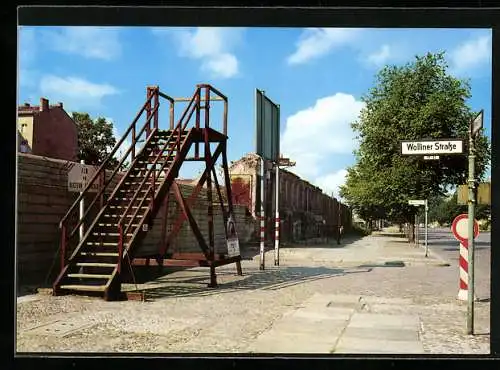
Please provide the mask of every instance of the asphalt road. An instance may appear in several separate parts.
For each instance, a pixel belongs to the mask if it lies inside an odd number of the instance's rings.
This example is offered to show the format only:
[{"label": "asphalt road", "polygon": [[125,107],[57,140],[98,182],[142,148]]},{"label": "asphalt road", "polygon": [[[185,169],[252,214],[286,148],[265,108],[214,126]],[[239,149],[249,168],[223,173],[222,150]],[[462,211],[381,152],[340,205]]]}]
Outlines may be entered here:
[{"label": "asphalt road", "polygon": [[[474,266],[475,282],[475,292],[478,298],[483,299],[490,299],[490,274],[491,266],[490,262],[491,232],[480,232],[479,236],[475,240]],[[442,257],[453,265],[457,267],[457,280],[458,278],[459,248],[459,243],[454,237],[450,228],[429,228],[428,235],[428,244],[430,253],[435,253]],[[425,229],[420,228],[420,239],[422,246],[424,242],[424,235]]]}]

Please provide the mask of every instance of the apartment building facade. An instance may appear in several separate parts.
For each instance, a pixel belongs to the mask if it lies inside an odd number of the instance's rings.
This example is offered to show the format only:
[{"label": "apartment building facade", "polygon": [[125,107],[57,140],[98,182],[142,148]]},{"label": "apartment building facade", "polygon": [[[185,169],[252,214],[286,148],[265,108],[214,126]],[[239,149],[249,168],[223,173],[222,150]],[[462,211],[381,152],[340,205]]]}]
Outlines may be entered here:
[{"label": "apartment building facade", "polygon": [[18,151],[46,157],[66,160],[71,161],[76,161],[78,153],[78,134],[76,124],[64,109],[62,102],[55,105],[49,105],[49,100],[41,97],[39,106],[32,106],[26,103],[18,108]]}]

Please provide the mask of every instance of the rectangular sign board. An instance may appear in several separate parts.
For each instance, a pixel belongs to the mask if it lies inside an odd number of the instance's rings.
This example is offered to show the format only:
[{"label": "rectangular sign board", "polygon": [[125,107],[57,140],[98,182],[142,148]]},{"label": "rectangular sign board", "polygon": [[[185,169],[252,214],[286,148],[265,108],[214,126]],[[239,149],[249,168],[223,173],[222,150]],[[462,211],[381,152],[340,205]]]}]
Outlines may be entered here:
[{"label": "rectangular sign board", "polygon": [[475,137],[479,131],[483,126],[483,111],[482,109],[473,121],[472,120],[471,127],[471,133],[472,137]]},{"label": "rectangular sign board", "polygon": [[[477,204],[487,205],[491,205],[491,183],[480,183],[477,189]],[[466,205],[468,202],[468,185],[459,185],[457,189],[457,204],[462,205]]]},{"label": "rectangular sign board", "polygon": [[439,156],[435,155],[432,156],[426,155],[424,156],[424,160],[439,160]]},{"label": "rectangular sign board", "polygon": [[280,145],[280,109],[279,105],[275,103],[265,96],[264,91],[256,89],[256,153],[266,160],[279,161]]},{"label": "rectangular sign board", "polygon": [[447,139],[443,140],[430,140],[408,141],[401,141],[401,155],[428,155],[451,154],[462,154],[464,150],[463,140],[459,139]]},{"label": "rectangular sign board", "polygon": [[[76,163],[69,169],[68,176],[68,191],[73,192],[81,192],[87,185],[89,181],[94,175],[97,169],[97,167],[91,165],[87,165]],[[91,192],[99,192],[99,181],[100,180],[96,179],[88,191]]]},{"label": "rectangular sign board", "polygon": [[425,200],[410,200],[409,199],[408,204],[413,205],[425,205]]}]

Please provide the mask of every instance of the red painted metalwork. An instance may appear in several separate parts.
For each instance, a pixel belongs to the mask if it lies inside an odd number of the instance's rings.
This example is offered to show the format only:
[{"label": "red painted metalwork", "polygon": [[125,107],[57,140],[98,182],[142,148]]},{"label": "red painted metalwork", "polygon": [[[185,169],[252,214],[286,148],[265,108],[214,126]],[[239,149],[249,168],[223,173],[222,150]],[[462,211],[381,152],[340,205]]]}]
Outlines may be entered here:
[{"label": "red painted metalwork", "polygon": [[60,257],[61,267],[61,272],[64,268],[65,264],[66,244],[67,235],[66,234],[66,228],[64,224],[61,229],[61,235],[62,233],[61,240],[61,253]]},{"label": "red painted metalwork", "polygon": [[[87,251],[94,249],[95,243],[85,243],[94,234],[102,242],[102,235],[111,235],[105,228],[113,225],[110,218],[106,223],[102,216],[117,217],[118,235],[117,247],[118,251],[117,271],[119,276],[125,254],[133,261],[131,250],[133,244],[145,235],[141,231],[143,225],[155,216],[161,202],[165,199],[165,212],[168,212],[168,191],[172,185],[182,212],[175,225],[181,225],[184,220],[188,220],[202,250],[206,266],[210,267],[210,286],[216,286],[215,266],[236,262],[239,275],[241,272],[240,257],[227,258],[215,256],[213,221],[212,188],[212,173],[225,221],[228,213],[224,207],[224,202],[215,171],[215,162],[222,153],[226,183],[230,184],[226,157],[227,129],[227,98],[209,85],[198,85],[195,92],[174,128],[174,99],[160,92],[157,86],[147,88],[147,99],[129,127],[91,179],[89,183],[60,222],[61,232],[61,271],[54,285],[54,294],[61,293],[59,287],[66,271],[79,251],[84,245]],[[197,186],[187,201],[183,198],[178,185],[174,180],[193,143],[197,146],[202,143],[206,146],[204,158],[194,158],[206,162],[206,168]],[[209,241],[207,245],[189,208],[206,181],[208,190],[208,207]],[[210,95],[212,91],[224,101],[223,135],[210,128]],[[89,194],[89,190],[97,178],[101,184],[101,187],[90,203],[82,219],[74,223],[77,206],[82,197]],[[160,96],[170,101],[169,111],[170,127],[167,138],[161,136],[158,125],[159,121]],[[131,143],[107,179],[104,172],[109,162],[131,133]],[[114,187],[110,196],[106,200],[105,193],[129,155],[133,158],[130,167]],[[82,240],[75,243],[76,247],[71,248],[71,240],[75,241],[76,232],[83,221],[89,226]],[[120,276],[109,282],[110,289],[103,294],[107,297],[120,290]],[[122,212],[104,215],[109,206],[123,208]],[[228,210],[232,212],[231,186],[226,186],[228,197]],[[195,127],[186,129],[196,109]],[[146,119],[142,127],[137,127],[137,122],[146,111]],[[96,217],[88,223],[88,216],[98,206]],[[219,143],[214,153],[211,153],[210,145],[213,141]],[[204,128],[200,126],[202,108],[205,116]],[[165,175],[157,185],[157,181],[163,170]],[[169,244],[168,241],[162,245],[162,253]],[[66,258],[68,250],[74,251],[70,258]],[[145,142],[142,147],[137,148],[138,142]],[[166,142],[162,145],[159,144],[160,137]],[[204,92],[204,106],[200,106]],[[161,238],[165,242],[165,230]],[[170,240],[172,233],[166,238]]]},{"label": "red painted metalwork", "polygon": [[[203,186],[209,174],[209,172],[214,165],[219,156],[223,151],[224,146],[221,144],[219,144],[214,152],[210,162],[207,166],[190,196],[187,200],[186,203],[188,207],[192,206]],[[169,245],[177,235],[181,228],[183,223],[186,219],[182,213],[177,219],[161,251],[161,255],[165,254]]]},{"label": "red painted metalwork", "polygon": [[123,257],[123,229],[121,223],[119,223],[118,226],[119,233],[118,246],[118,250],[119,256],[117,270],[119,275],[121,273],[121,269]]}]

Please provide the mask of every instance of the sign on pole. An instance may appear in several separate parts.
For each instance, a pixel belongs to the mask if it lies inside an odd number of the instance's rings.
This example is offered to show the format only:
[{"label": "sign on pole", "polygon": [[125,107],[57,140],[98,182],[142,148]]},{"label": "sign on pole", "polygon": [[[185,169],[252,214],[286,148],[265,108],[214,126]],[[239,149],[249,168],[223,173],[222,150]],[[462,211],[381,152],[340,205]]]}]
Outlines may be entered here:
[{"label": "sign on pole", "polygon": [[419,206],[420,205],[424,205],[426,204],[426,200],[410,200],[409,199],[408,204],[413,205]]},{"label": "sign on pole", "polygon": [[464,150],[463,140],[459,139],[444,139],[440,140],[426,139],[427,140],[407,141],[401,141],[401,155],[427,155],[450,154],[462,154]]},{"label": "sign on pole", "polygon": [[280,145],[280,106],[268,98],[263,91],[256,89],[256,153],[263,158],[274,162],[279,161]]},{"label": "sign on pole", "polygon": [[[469,287],[469,275],[470,265],[468,255],[469,251],[468,234],[468,214],[461,214],[455,218],[452,224],[452,232],[456,239],[460,242],[459,269],[459,286],[458,299],[464,301],[468,300],[468,289],[473,287]],[[479,235],[479,227],[477,221],[474,219],[474,239]]]},{"label": "sign on pole", "polygon": [[[491,205],[491,183],[480,183],[477,188],[477,204],[486,205]],[[457,204],[462,205],[466,205],[468,202],[468,185],[459,185],[457,189]]]},{"label": "sign on pole", "polygon": [[[467,245],[469,236],[468,229],[468,214],[460,214],[453,220],[452,225],[452,232],[456,239],[463,243]],[[474,220],[474,239],[479,235],[479,225],[477,221],[478,220]]]},{"label": "sign on pole", "polygon": [[470,126],[472,138],[473,137],[475,137],[479,131],[483,126],[483,110],[481,110],[474,120],[471,123],[471,128]]},{"label": "sign on pole", "polygon": [[227,225],[227,240],[228,252],[228,256],[231,257],[239,256],[240,254],[239,242],[238,237],[236,231],[235,222],[232,213],[229,217]]},{"label": "sign on pole", "polygon": [[422,158],[424,158],[424,160],[439,160],[440,157],[436,155],[426,155]]},{"label": "sign on pole", "polygon": [[[87,186],[89,181],[94,175],[97,170],[96,166],[82,164],[78,163],[73,163],[68,172],[68,191],[73,192],[81,192]],[[87,190],[90,192],[99,192],[99,181],[95,180],[91,187]]]}]

